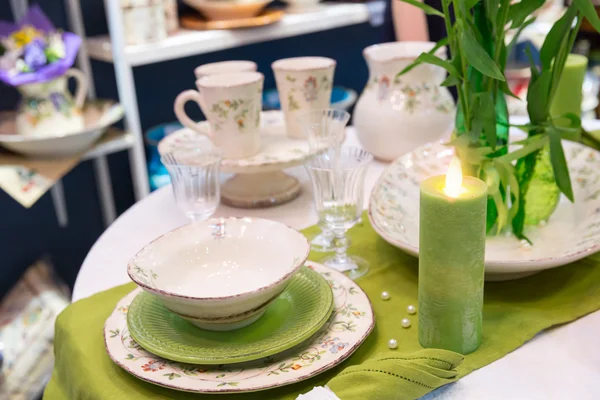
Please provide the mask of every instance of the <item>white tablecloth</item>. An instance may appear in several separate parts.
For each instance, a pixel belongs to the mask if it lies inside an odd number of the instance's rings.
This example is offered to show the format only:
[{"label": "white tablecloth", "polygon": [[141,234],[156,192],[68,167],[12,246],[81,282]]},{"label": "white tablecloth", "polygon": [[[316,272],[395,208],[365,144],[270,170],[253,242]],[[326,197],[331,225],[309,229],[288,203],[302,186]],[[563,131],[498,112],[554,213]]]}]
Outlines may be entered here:
[{"label": "white tablecloth", "polygon": [[[578,399],[600,399],[600,312],[595,312],[568,325],[540,334],[536,338],[507,356],[465,377],[455,384],[448,386],[428,395],[427,399]],[[170,187],[166,187],[155,192],[133,206],[110,226],[97,241],[87,256],[79,273],[72,296],[74,301],[129,281],[126,271],[127,261],[144,245],[161,234],[188,222],[175,204]],[[272,208],[253,210],[236,209],[220,206],[215,216],[252,216],[277,220],[299,229],[315,224],[317,219],[312,202],[310,183],[302,167],[289,170],[291,174],[299,178],[303,188],[302,196],[287,204]],[[365,207],[372,188],[386,165],[375,161],[366,178]],[[349,127],[347,143],[358,144],[353,130]],[[403,334],[400,327],[396,338],[400,341]]]}]

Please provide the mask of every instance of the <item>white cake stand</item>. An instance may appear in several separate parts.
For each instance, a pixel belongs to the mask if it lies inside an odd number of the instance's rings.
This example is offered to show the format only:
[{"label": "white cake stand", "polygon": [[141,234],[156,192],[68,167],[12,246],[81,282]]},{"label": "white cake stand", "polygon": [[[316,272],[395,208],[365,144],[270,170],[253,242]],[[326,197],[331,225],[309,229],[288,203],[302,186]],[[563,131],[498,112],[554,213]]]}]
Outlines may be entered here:
[{"label": "white cake stand", "polygon": [[[280,111],[267,111],[261,113],[261,149],[259,153],[248,158],[240,159],[223,159],[221,166],[221,172],[236,174],[221,185],[221,199],[224,204],[240,208],[258,208],[274,206],[293,200],[300,194],[301,187],[297,179],[283,172],[284,169],[304,164],[309,154],[308,141],[289,138],[286,133],[283,115]],[[210,140],[203,134],[184,128],[173,133],[161,140],[158,146],[160,155],[181,148],[210,145]],[[199,124],[200,129],[210,130],[210,124],[206,121]]]}]

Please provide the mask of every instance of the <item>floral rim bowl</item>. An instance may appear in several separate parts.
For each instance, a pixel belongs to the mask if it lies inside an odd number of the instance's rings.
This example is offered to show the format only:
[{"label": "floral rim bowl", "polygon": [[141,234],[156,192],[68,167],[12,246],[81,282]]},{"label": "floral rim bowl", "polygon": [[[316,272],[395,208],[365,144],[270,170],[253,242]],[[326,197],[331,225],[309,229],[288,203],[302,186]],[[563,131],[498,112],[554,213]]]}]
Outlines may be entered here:
[{"label": "floral rim bowl", "polygon": [[178,228],[152,241],[136,254],[128,263],[128,273],[131,279],[142,288],[159,299],[166,308],[191,322],[200,328],[212,330],[233,330],[249,325],[261,317],[267,307],[286,287],[290,280],[308,258],[310,246],[305,237],[299,232],[279,222],[254,218],[215,218],[204,221],[192,223]]},{"label": "floral rim bowl", "polygon": [[[485,270],[487,281],[498,281],[522,278],[543,270],[568,264],[600,251],[600,152],[575,142],[565,141],[563,145],[574,192],[575,203],[571,203],[562,195],[556,209],[549,219],[537,226],[527,226],[525,232],[534,245],[520,241],[509,233],[488,236],[486,241]],[[432,142],[405,154],[388,166],[373,189],[369,204],[369,218],[375,231],[385,240],[410,254],[419,256],[419,184],[427,177],[445,174],[455,151],[439,142]],[[589,130],[598,129],[600,126],[592,121],[584,121],[584,127]],[[517,129],[511,131],[511,140],[516,141],[524,137]],[[527,123],[526,119],[514,117],[510,121],[516,124]]]}]

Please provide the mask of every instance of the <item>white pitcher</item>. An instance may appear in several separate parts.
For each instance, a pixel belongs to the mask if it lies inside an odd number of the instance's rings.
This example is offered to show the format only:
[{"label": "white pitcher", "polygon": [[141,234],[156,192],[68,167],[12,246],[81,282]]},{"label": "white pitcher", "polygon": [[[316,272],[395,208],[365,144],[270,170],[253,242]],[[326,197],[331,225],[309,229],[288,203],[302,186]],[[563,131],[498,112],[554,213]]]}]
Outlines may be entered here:
[{"label": "white pitcher", "polygon": [[[454,102],[448,88],[440,86],[447,74],[443,68],[427,64],[421,64],[402,76],[397,77],[398,73],[411,63],[423,52],[429,51],[435,46],[434,42],[396,42],[374,45],[366,48],[363,53],[369,68],[370,77],[358,101],[354,111],[353,122],[362,146],[376,157],[383,160],[391,161],[421,145],[438,139],[451,131],[454,123],[455,111]],[[445,59],[445,49],[441,48],[435,53],[439,57]]]},{"label": "white pitcher", "polygon": [[[45,82],[26,84],[17,87],[22,96],[22,100],[18,112],[16,120],[17,134],[34,136],[63,135],[83,131],[85,124],[82,110],[88,88],[88,83],[84,74],[76,69],[68,69],[64,75]],[[77,87],[74,99],[67,86],[69,76],[77,80]]]}]

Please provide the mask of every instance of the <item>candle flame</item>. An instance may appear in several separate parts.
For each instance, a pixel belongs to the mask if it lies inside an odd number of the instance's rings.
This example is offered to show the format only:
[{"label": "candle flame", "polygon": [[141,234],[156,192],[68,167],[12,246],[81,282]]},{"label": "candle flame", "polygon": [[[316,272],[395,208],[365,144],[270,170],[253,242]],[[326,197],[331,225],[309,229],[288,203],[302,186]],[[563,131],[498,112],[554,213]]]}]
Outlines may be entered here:
[{"label": "candle flame", "polygon": [[443,190],[446,195],[450,197],[457,198],[464,190],[462,183],[463,179],[461,166],[460,161],[457,157],[453,157],[448,170],[446,177],[445,186]]}]

